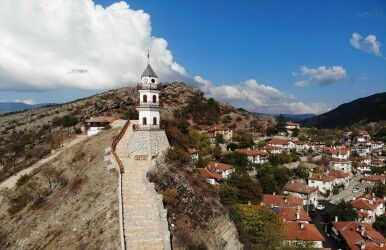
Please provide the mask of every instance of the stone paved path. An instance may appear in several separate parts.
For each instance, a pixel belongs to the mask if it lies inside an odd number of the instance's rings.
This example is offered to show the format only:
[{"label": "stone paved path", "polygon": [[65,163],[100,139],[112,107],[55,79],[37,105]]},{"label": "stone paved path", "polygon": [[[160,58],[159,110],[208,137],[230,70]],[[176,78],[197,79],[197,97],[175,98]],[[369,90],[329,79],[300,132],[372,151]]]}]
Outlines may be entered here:
[{"label": "stone paved path", "polygon": [[123,210],[124,232],[126,245],[126,249],[165,249],[165,242],[163,225],[160,218],[163,211],[159,208],[156,194],[153,186],[148,182],[146,174],[151,167],[151,161],[136,161],[128,157],[128,141],[132,133],[132,126],[129,126],[126,132],[117,145],[116,151],[125,168],[122,177],[122,188]]}]

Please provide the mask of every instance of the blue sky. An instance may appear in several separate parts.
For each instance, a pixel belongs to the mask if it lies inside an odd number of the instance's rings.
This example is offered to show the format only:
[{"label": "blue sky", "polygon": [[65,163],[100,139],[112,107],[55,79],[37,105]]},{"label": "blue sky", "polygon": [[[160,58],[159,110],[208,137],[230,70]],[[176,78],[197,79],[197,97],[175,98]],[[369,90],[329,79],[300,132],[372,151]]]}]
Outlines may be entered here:
[{"label": "blue sky", "polygon": [[[243,84],[250,79],[278,90],[298,102],[307,103],[322,103],[331,108],[350,100],[386,90],[386,28],[386,1],[245,1],[158,1],[154,0],[140,1],[126,1],[132,10],[143,10],[150,15],[151,35],[165,39],[168,43],[167,49],[171,51],[174,61],[183,66],[189,77],[198,76],[211,81],[211,91],[207,93],[221,99],[221,89],[213,90],[217,86],[240,86],[239,90],[249,91]],[[0,100],[25,99],[31,98],[39,102],[65,101],[97,92],[102,90],[84,90],[66,86],[53,91],[19,90],[8,89],[0,92]],[[317,69],[324,66],[327,68],[327,74],[338,74],[334,79],[319,81]],[[379,54],[364,41],[368,35],[375,36],[379,47]],[[245,104],[247,108],[262,112],[266,106],[260,106],[256,104]],[[223,100],[242,106],[245,101],[229,97]],[[96,0],[95,3],[107,7],[116,2],[109,0]],[[354,32],[360,35],[356,48],[350,41]],[[298,87],[293,84],[300,81],[307,81],[306,86]],[[328,72],[334,66],[339,66],[336,72]],[[275,113],[275,110],[267,110]]]}]

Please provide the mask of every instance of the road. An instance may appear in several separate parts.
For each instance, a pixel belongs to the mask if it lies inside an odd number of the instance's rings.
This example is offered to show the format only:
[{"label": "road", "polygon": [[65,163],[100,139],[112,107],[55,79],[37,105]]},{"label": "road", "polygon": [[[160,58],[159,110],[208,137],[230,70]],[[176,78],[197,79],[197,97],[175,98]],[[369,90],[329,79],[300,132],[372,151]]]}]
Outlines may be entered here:
[{"label": "road", "polygon": [[327,217],[333,212],[335,205],[330,203],[329,201],[323,200],[319,200],[319,204],[325,205],[325,209],[321,210],[316,210],[316,211],[311,217],[312,220],[315,225],[319,231],[323,236],[325,239],[324,243],[323,241],[323,248],[339,249],[339,246],[337,242],[327,233],[325,229],[328,224],[327,223]]},{"label": "road", "polygon": [[15,174],[11,176],[2,182],[0,184],[0,189],[5,188],[13,188],[16,184],[17,180],[21,177],[20,176],[32,173],[32,171],[53,159],[60,155],[63,150],[74,146],[87,138],[87,136],[83,135],[79,135],[74,138],[74,139],[63,144],[63,147],[59,149],[59,150],[47,157],[40,160],[31,166],[27,168],[22,170]]}]

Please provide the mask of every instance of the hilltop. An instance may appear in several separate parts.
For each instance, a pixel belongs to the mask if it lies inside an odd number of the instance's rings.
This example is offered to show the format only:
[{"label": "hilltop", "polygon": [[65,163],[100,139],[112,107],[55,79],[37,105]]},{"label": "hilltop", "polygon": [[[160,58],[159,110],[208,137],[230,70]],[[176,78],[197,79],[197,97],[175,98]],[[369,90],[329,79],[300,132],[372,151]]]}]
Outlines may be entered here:
[{"label": "hilltop", "polygon": [[371,122],[376,122],[386,120],[386,92],[383,92],[366,97],[357,99],[347,103],[343,104],[332,110],[326,113],[313,117],[303,120],[303,124],[307,126],[313,126],[321,128],[328,128],[343,127],[350,126],[356,123],[361,123],[363,124]]},{"label": "hilltop", "polygon": [[[128,119],[136,119],[135,105],[138,100],[137,92],[135,88],[124,87],[67,103],[0,115],[0,181],[32,164],[46,155],[50,154],[51,150],[59,147],[62,142],[72,138],[76,133],[80,133],[80,126],[85,119],[92,116],[117,114]],[[162,84],[163,91],[161,97],[163,104],[162,119],[165,123],[169,138],[173,144],[175,135],[167,128],[180,127],[198,128],[216,123],[223,126],[234,129],[252,129],[256,131],[263,131],[274,122],[273,117],[261,117],[253,115],[247,112],[238,110],[228,104],[205,98],[203,92],[193,88],[182,82],[176,82],[168,84]]]}]

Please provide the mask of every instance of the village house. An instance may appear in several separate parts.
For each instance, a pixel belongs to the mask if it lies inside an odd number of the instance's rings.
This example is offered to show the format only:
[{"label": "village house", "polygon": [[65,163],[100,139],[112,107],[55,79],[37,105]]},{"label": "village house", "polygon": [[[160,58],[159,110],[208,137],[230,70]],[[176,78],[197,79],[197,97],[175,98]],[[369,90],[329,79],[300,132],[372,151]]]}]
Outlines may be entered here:
[{"label": "village house", "polygon": [[300,206],[296,207],[275,207],[274,206],[273,211],[278,214],[280,218],[284,221],[296,221],[305,223],[309,223],[311,220],[311,219],[306,211]]},{"label": "village house", "polygon": [[334,158],[330,160],[329,163],[330,168],[335,170],[342,171],[346,173],[351,173],[352,169],[351,161],[350,160],[335,158]]},{"label": "village house", "polygon": [[365,194],[358,197],[354,197],[352,201],[350,202],[353,207],[353,208],[357,210],[359,220],[363,222],[370,223],[370,224],[375,222],[377,216],[383,215],[385,211],[384,200],[384,199],[379,198],[374,195],[369,194]]},{"label": "village house", "polygon": [[365,156],[358,158],[359,163],[361,163],[370,164],[371,162],[371,157],[369,156]]},{"label": "village house", "polygon": [[271,145],[266,145],[262,150],[269,153],[270,154],[279,154],[283,153],[283,149],[280,147],[273,146]]},{"label": "village house", "polygon": [[269,143],[269,145],[281,148],[284,150],[291,150],[295,148],[295,145],[291,140],[279,138],[273,138]]},{"label": "village house", "polygon": [[101,130],[105,129],[108,125],[118,119],[118,117],[103,116],[100,116],[96,117],[92,117],[84,121],[84,128],[85,132],[88,136],[92,136],[98,134]]},{"label": "village house", "polygon": [[369,153],[370,155],[370,148],[366,146],[357,146],[356,148],[355,146],[355,151],[357,152],[359,156],[363,157],[368,155]]},{"label": "village house", "polygon": [[288,244],[290,247],[309,248],[323,248],[323,244],[324,238],[315,226],[314,224],[307,223],[295,221],[284,221],[284,236],[285,240],[284,245]]},{"label": "village house", "polygon": [[284,187],[283,188],[283,194],[295,197],[300,198],[303,200],[303,205],[306,206],[310,204],[311,204],[316,208],[318,204],[318,189],[314,187],[310,187],[301,183],[293,181],[286,183]]},{"label": "village house", "polygon": [[362,145],[367,143],[370,139],[370,137],[368,133],[366,132],[368,131],[361,130],[363,131],[359,131],[357,135],[354,138],[354,143],[357,144],[361,145],[362,143]]},{"label": "village house", "polygon": [[197,162],[199,159],[199,151],[194,148],[188,148],[188,152],[191,158],[192,162]]},{"label": "village house", "polygon": [[232,141],[233,137],[233,131],[229,129],[226,129],[218,125],[213,125],[205,129],[205,131],[211,139],[212,143],[214,143],[214,141],[217,135],[221,135],[223,137],[224,141],[228,141],[226,142]]},{"label": "village house", "polygon": [[222,176],[214,170],[213,169],[205,168],[197,168],[197,170],[202,178],[205,178],[208,183],[212,185],[216,185],[223,180]]},{"label": "village house", "polygon": [[377,182],[383,182],[381,183],[385,184],[386,176],[386,175],[368,175],[363,177],[362,176],[361,182],[364,183],[375,184]]},{"label": "village house", "polygon": [[351,221],[343,222],[345,221],[337,221],[333,223],[332,232],[335,236],[333,237],[338,237],[342,239],[345,245],[343,249],[359,250],[368,249],[385,249],[386,239],[368,223]]},{"label": "village house", "polygon": [[350,151],[348,148],[344,147],[325,147],[323,151],[325,155],[331,158],[335,159],[339,159],[348,160],[350,155]]},{"label": "village house", "polygon": [[264,151],[260,150],[250,149],[236,149],[237,152],[241,153],[246,155],[249,161],[250,162],[256,164],[262,164],[268,162],[268,153]]},{"label": "village house", "polygon": [[333,187],[335,184],[336,177],[328,175],[313,173],[315,174],[310,174],[310,175],[308,179],[308,186],[314,187],[316,188],[322,193],[332,192]]},{"label": "village house", "polygon": [[217,162],[209,162],[207,166],[204,168],[197,168],[197,171],[198,169],[200,175],[207,180],[209,184],[215,185],[222,181],[223,180],[228,178],[235,170],[235,168],[231,165],[223,163]]},{"label": "village house", "polygon": [[382,167],[386,164],[382,161],[378,160],[375,160],[371,162],[370,165],[370,166],[375,167]]},{"label": "village house", "polygon": [[299,141],[294,141],[295,147],[296,152],[299,153],[303,153],[308,151],[310,147],[309,146],[307,142]]},{"label": "village house", "polygon": [[344,185],[342,186],[347,187],[349,184],[349,174],[345,172],[336,170],[332,170],[328,172],[329,177],[330,176],[332,176],[336,178],[335,181],[335,185]]},{"label": "village house", "polygon": [[264,194],[262,198],[261,205],[264,205],[268,207],[294,207],[303,206],[303,200],[299,198],[289,196],[272,194],[273,195],[268,194]]},{"label": "village house", "polygon": [[325,143],[322,141],[316,138],[310,138],[309,141],[309,146],[313,151],[318,152],[322,151],[325,147]]},{"label": "village house", "polygon": [[300,124],[298,123],[293,122],[289,121],[290,122],[286,122],[285,128],[286,128],[288,134],[292,136],[294,131],[297,130],[301,129],[300,128]]},{"label": "village house", "polygon": [[382,149],[384,147],[384,143],[381,141],[372,141],[370,145],[372,151],[373,150]]},{"label": "village house", "polygon": [[369,173],[371,169],[369,164],[363,163],[359,163],[357,167],[357,169],[361,174],[368,173]]}]

